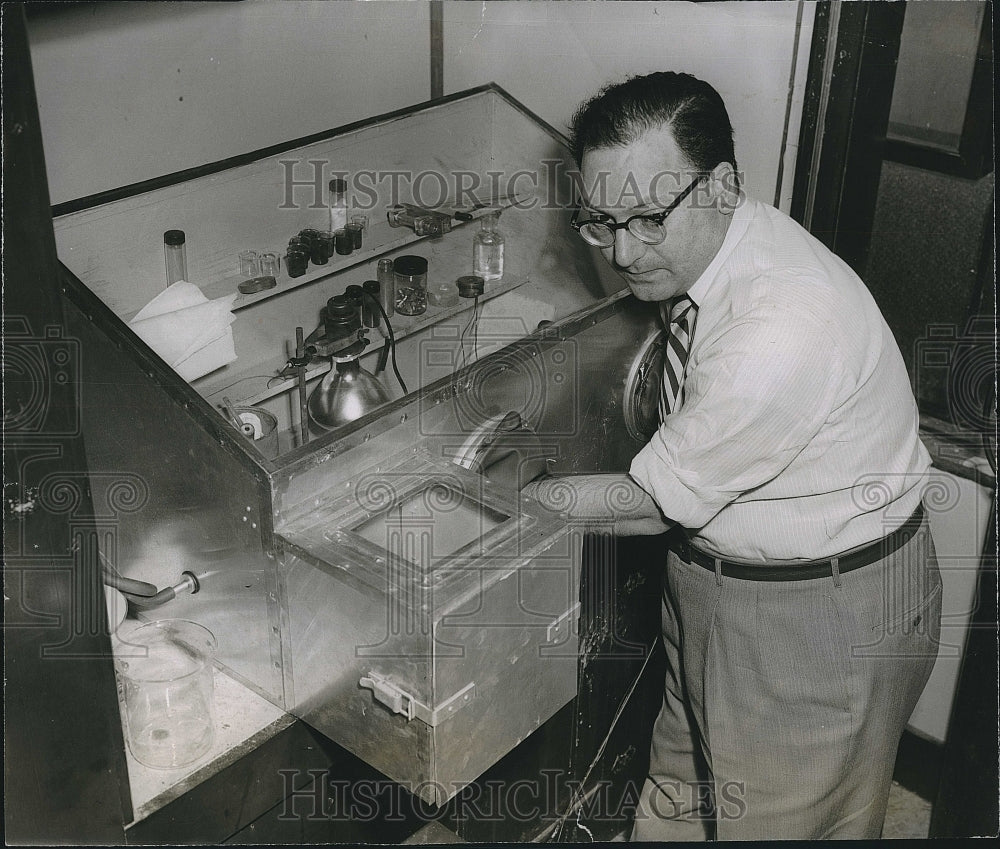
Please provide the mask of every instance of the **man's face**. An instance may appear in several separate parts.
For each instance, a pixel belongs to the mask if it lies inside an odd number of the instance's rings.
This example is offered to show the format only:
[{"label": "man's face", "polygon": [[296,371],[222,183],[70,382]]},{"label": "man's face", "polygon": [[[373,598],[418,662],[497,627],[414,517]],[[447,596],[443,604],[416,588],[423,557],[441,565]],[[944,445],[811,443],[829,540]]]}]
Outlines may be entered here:
[{"label": "man's face", "polygon": [[[687,292],[711,262],[722,245],[735,204],[726,189],[732,166],[722,164],[668,215],[664,223],[665,239],[658,245],[646,245],[625,228],[616,231],[614,246],[601,249],[605,258],[626,281],[633,294],[642,301],[664,301]],[[662,127],[650,130],[628,145],[588,150],[584,153],[581,166],[584,190],[589,194],[582,217],[595,213],[605,214],[620,223],[635,215],[660,213],[698,176],[678,148],[669,129]],[[605,180],[604,191],[595,191],[601,180]]]}]

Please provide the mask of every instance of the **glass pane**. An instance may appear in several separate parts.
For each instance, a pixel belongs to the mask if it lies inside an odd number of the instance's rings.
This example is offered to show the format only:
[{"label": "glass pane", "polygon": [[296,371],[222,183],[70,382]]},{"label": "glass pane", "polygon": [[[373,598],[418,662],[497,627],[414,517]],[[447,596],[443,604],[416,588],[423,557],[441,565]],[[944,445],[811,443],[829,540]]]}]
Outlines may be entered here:
[{"label": "glass pane", "polygon": [[409,561],[424,570],[431,568],[437,560],[452,555],[508,520],[509,516],[492,509],[445,485],[438,484],[419,491],[396,503],[387,511],[370,518],[351,530],[370,542],[385,549],[391,554]]},{"label": "glass pane", "polygon": [[889,120],[889,138],[918,144],[957,153],[961,141],[982,24],[986,8],[982,2],[928,3],[908,3],[905,13]]}]

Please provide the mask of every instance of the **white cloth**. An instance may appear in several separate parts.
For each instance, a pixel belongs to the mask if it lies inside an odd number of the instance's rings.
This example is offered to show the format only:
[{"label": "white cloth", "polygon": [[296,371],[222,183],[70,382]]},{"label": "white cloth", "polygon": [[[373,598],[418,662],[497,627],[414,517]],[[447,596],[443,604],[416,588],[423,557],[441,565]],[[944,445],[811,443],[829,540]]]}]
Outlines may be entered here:
[{"label": "white cloth", "polygon": [[869,291],[846,264],[781,211],[746,197],[734,214],[720,252],[688,293],[700,309],[687,363],[683,407],[668,417],[632,462],[630,474],[670,519],[695,532],[698,547],[738,560],[790,562],[827,557],[882,537],[903,523],[918,505],[930,459],[917,434],[918,415],[905,367],[894,339]]},{"label": "white cloth", "polygon": [[231,311],[236,293],[209,301],[197,286],[185,281],[177,281],[152,300],[128,323],[132,330],[144,341],[185,380],[194,380],[237,359],[231,325],[235,318]]}]

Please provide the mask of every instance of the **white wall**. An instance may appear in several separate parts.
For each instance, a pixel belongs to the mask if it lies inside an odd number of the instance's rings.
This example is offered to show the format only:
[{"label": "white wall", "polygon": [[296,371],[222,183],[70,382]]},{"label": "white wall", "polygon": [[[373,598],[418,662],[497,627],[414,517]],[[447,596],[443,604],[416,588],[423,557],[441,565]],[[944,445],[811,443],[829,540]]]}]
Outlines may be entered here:
[{"label": "white wall", "polygon": [[121,2],[70,4],[29,19],[29,35],[51,197],[57,203],[236,155],[427,100],[430,96],[429,11],[425,2],[254,2],[236,3],[142,3]]},{"label": "white wall", "polygon": [[[425,2],[325,2],[321,0],[248,0],[238,3],[70,3],[29,20],[29,32],[52,202],[57,203],[257,149],[426,100],[429,96],[429,5]],[[607,82],[630,74],[662,69],[688,70],[716,85],[728,104],[736,130],[737,156],[751,192],[773,202],[788,101],[797,14],[802,16],[781,206],[787,207],[813,16],[811,3],[551,2],[444,2],[444,77],[446,94],[494,80],[559,130],[565,130],[576,106]]]},{"label": "white wall", "polygon": [[814,11],[813,4],[753,2],[694,3],[670,2],[445,2],[444,7],[444,82],[446,94],[493,80],[559,130],[565,132],[576,107],[605,84],[631,75],[659,70],[687,71],[711,83],[725,99],[735,130],[737,159],[750,191],[763,200],[774,203],[790,87],[797,14],[802,12],[788,149],[782,184],[782,208],[788,204]]}]

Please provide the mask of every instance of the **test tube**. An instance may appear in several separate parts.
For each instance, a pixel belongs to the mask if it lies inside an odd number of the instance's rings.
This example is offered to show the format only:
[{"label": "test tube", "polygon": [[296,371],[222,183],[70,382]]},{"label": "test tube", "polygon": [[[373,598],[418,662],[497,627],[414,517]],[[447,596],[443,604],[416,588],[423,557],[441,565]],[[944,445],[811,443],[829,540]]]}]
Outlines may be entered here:
[{"label": "test tube", "polygon": [[377,265],[377,279],[380,289],[380,300],[387,316],[391,317],[394,313],[395,307],[395,279],[393,263],[392,259],[385,258],[380,260]]}]

